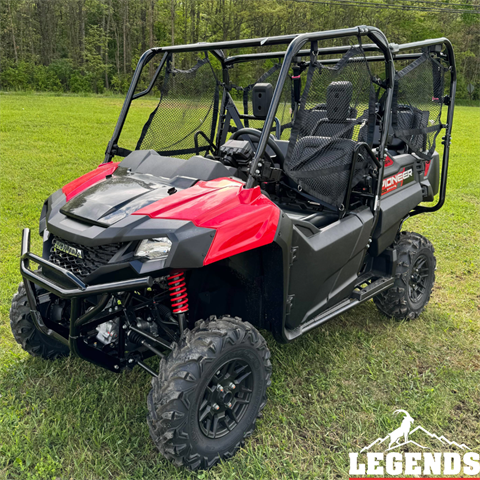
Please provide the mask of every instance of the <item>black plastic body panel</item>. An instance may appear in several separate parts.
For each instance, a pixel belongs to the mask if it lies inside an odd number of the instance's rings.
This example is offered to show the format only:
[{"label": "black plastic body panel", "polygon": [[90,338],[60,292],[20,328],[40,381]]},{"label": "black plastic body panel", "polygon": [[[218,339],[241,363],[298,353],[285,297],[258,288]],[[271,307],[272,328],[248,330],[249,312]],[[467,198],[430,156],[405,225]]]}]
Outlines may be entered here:
[{"label": "black plastic body panel", "polygon": [[[145,239],[166,236],[172,241],[172,247],[168,258],[164,260],[147,261],[133,258],[133,252],[113,256],[112,265],[106,265],[98,269],[85,279],[89,283],[95,283],[109,281],[112,275],[124,279],[150,274],[165,268],[199,268],[203,266],[203,262],[212,243],[215,231],[212,229],[197,227],[191,222],[187,221],[164,219],[152,219],[147,216],[130,216],[114,225],[107,228],[96,226],[86,226],[59,214],[53,219],[48,221],[48,228],[50,232],[61,238],[80,245],[95,246],[113,243],[122,243],[135,242]],[[47,260],[51,242],[45,242],[43,256]]]},{"label": "black plastic body panel", "polygon": [[385,168],[384,173],[382,187],[382,191],[379,214],[372,238],[371,247],[369,251],[371,255],[376,256],[380,254],[394,242],[400,226],[403,220],[408,216],[409,212],[423,201],[422,188],[420,184],[421,174],[418,170],[421,160],[410,154],[400,154],[402,155],[391,156],[392,164]]},{"label": "black plastic body panel", "polygon": [[293,301],[286,319],[286,328],[293,329],[302,323],[307,321],[333,304],[349,296],[358,276],[367,248],[373,223],[373,215],[369,208],[365,207],[359,211],[351,213],[334,223],[321,229],[316,234],[306,237],[294,223],[293,229],[292,248],[296,247],[290,273],[288,295],[293,295]]},{"label": "black plastic body panel", "polygon": [[374,232],[370,251],[372,255],[378,255],[393,243],[403,220],[409,213],[412,209],[422,202],[422,190],[421,186],[418,182],[414,182],[383,197],[380,206],[380,210],[379,219]]},{"label": "black plastic body panel", "polygon": [[130,168],[132,172],[142,173],[172,179],[175,177],[186,177],[197,180],[211,180],[222,177],[229,177],[236,174],[236,169],[232,167],[228,167],[217,161],[200,156],[195,156],[187,160],[163,156],[152,150],[139,150],[131,153],[120,163],[120,167]]}]

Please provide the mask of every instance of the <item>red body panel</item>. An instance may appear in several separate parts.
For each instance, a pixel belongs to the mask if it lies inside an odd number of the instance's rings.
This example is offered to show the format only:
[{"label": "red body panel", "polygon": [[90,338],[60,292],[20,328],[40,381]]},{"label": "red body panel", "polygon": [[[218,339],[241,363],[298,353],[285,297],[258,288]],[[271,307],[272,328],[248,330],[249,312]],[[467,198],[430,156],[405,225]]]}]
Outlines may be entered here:
[{"label": "red body panel", "polygon": [[425,179],[428,175],[429,170],[431,165],[431,160],[430,160],[426,162],[425,165],[424,177]]},{"label": "red body panel", "polygon": [[393,160],[387,155],[386,156],[384,162],[385,167],[388,167],[394,164]]},{"label": "red body panel", "polygon": [[252,189],[244,189],[242,182],[226,178],[209,181],[200,181],[192,187],[160,200],[137,211],[134,215],[147,215],[153,218],[160,218],[192,221],[197,226],[216,230],[215,236],[204,262],[204,266],[236,254],[271,243],[274,239],[280,216],[280,209],[265,196],[261,192],[259,186]]},{"label": "red body panel", "polygon": [[118,167],[119,163],[113,163],[109,163],[100,165],[94,170],[74,180],[63,187],[62,190],[66,197],[67,202],[75,196],[96,183],[104,179],[108,175],[112,174]]}]

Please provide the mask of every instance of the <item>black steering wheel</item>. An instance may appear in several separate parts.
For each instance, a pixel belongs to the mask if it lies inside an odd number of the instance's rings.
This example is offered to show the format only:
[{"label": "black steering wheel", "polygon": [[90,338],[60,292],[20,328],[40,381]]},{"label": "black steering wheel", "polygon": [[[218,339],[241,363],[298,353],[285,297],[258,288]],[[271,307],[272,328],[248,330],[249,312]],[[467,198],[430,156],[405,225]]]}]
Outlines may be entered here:
[{"label": "black steering wheel", "polygon": [[[267,144],[273,151],[275,153],[277,162],[283,165],[285,158],[283,153],[278,146],[272,136],[268,135]],[[234,140],[243,135],[250,135],[258,138],[259,139],[262,133],[262,132],[256,129],[250,128],[241,128],[232,134],[231,138],[229,139]]]}]

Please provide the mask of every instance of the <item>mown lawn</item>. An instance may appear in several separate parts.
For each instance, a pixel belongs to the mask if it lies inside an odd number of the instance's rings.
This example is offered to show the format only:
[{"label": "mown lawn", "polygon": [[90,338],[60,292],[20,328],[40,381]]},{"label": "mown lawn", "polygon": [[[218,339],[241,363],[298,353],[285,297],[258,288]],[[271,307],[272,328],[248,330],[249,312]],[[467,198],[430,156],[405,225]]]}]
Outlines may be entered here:
[{"label": "mown lawn", "polygon": [[[348,478],[348,452],[357,452],[376,438],[383,437],[399,425],[399,419],[392,414],[395,409],[405,409],[428,430],[480,451],[480,214],[480,107],[460,107],[456,109],[447,203],[440,212],[410,219],[404,227],[426,235],[434,242],[438,262],[437,281],[432,299],[424,314],[414,322],[396,322],[382,317],[370,301],[288,345],[279,345],[266,333],[272,352],[274,374],[267,407],[255,433],[234,459],[209,471],[194,474],[174,468],[158,455],[146,429],[146,396],[150,387],[150,377],[140,370],[117,376],[72,357],[51,363],[27,356],[11,337],[8,315],[10,302],[20,280],[18,269],[21,229],[28,226],[35,231],[43,201],[55,189],[100,164],[123,100],[117,97],[77,97],[5,94],[0,96],[1,133],[0,276],[0,478],[25,479],[59,478],[81,480],[85,479],[250,478]],[[138,131],[129,126],[122,146],[134,146],[141,124],[153,107],[153,101],[144,100],[135,119],[139,121]],[[33,249],[39,251],[40,238],[33,234]]]}]

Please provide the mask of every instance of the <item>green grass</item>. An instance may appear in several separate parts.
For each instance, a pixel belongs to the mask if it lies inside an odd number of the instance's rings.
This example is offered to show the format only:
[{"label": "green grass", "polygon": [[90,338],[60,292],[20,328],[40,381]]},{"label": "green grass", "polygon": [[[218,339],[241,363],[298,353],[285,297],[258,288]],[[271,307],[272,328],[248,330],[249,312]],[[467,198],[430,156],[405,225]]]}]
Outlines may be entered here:
[{"label": "green grass", "polygon": [[[28,226],[35,232],[43,202],[49,194],[100,163],[123,101],[117,97],[81,97],[1,94],[1,106],[0,309],[0,476],[15,479],[81,479],[253,478],[348,478],[348,455],[399,425],[392,413],[397,408],[405,409],[424,427],[480,451],[480,325],[479,288],[480,124],[480,108],[463,106],[456,109],[447,203],[438,213],[418,216],[406,222],[405,228],[427,235],[435,245],[438,264],[437,281],[433,296],[424,314],[414,322],[393,322],[380,315],[371,301],[358,307],[288,345],[279,345],[266,333],[272,353],[274,372],[268,405],[253,437],[233,459],[209,471],[195,474],[176,469],[159,456],[149,437],[146,421],[146,396],[150,387],[150,377],[139,369],[127,374],[115,375],[74,358],[48,362],[30,357],[12,340],[8,317],[10,301],[20,279],[18,267],[21,229]],[[144,100],[136,117],[141,122],[149,114],[154,102]],[[125,137],[134,145],[138,133],[128,126]],[[33,250],[40,251],[40,238],[34,233],[32,241]]]}]

